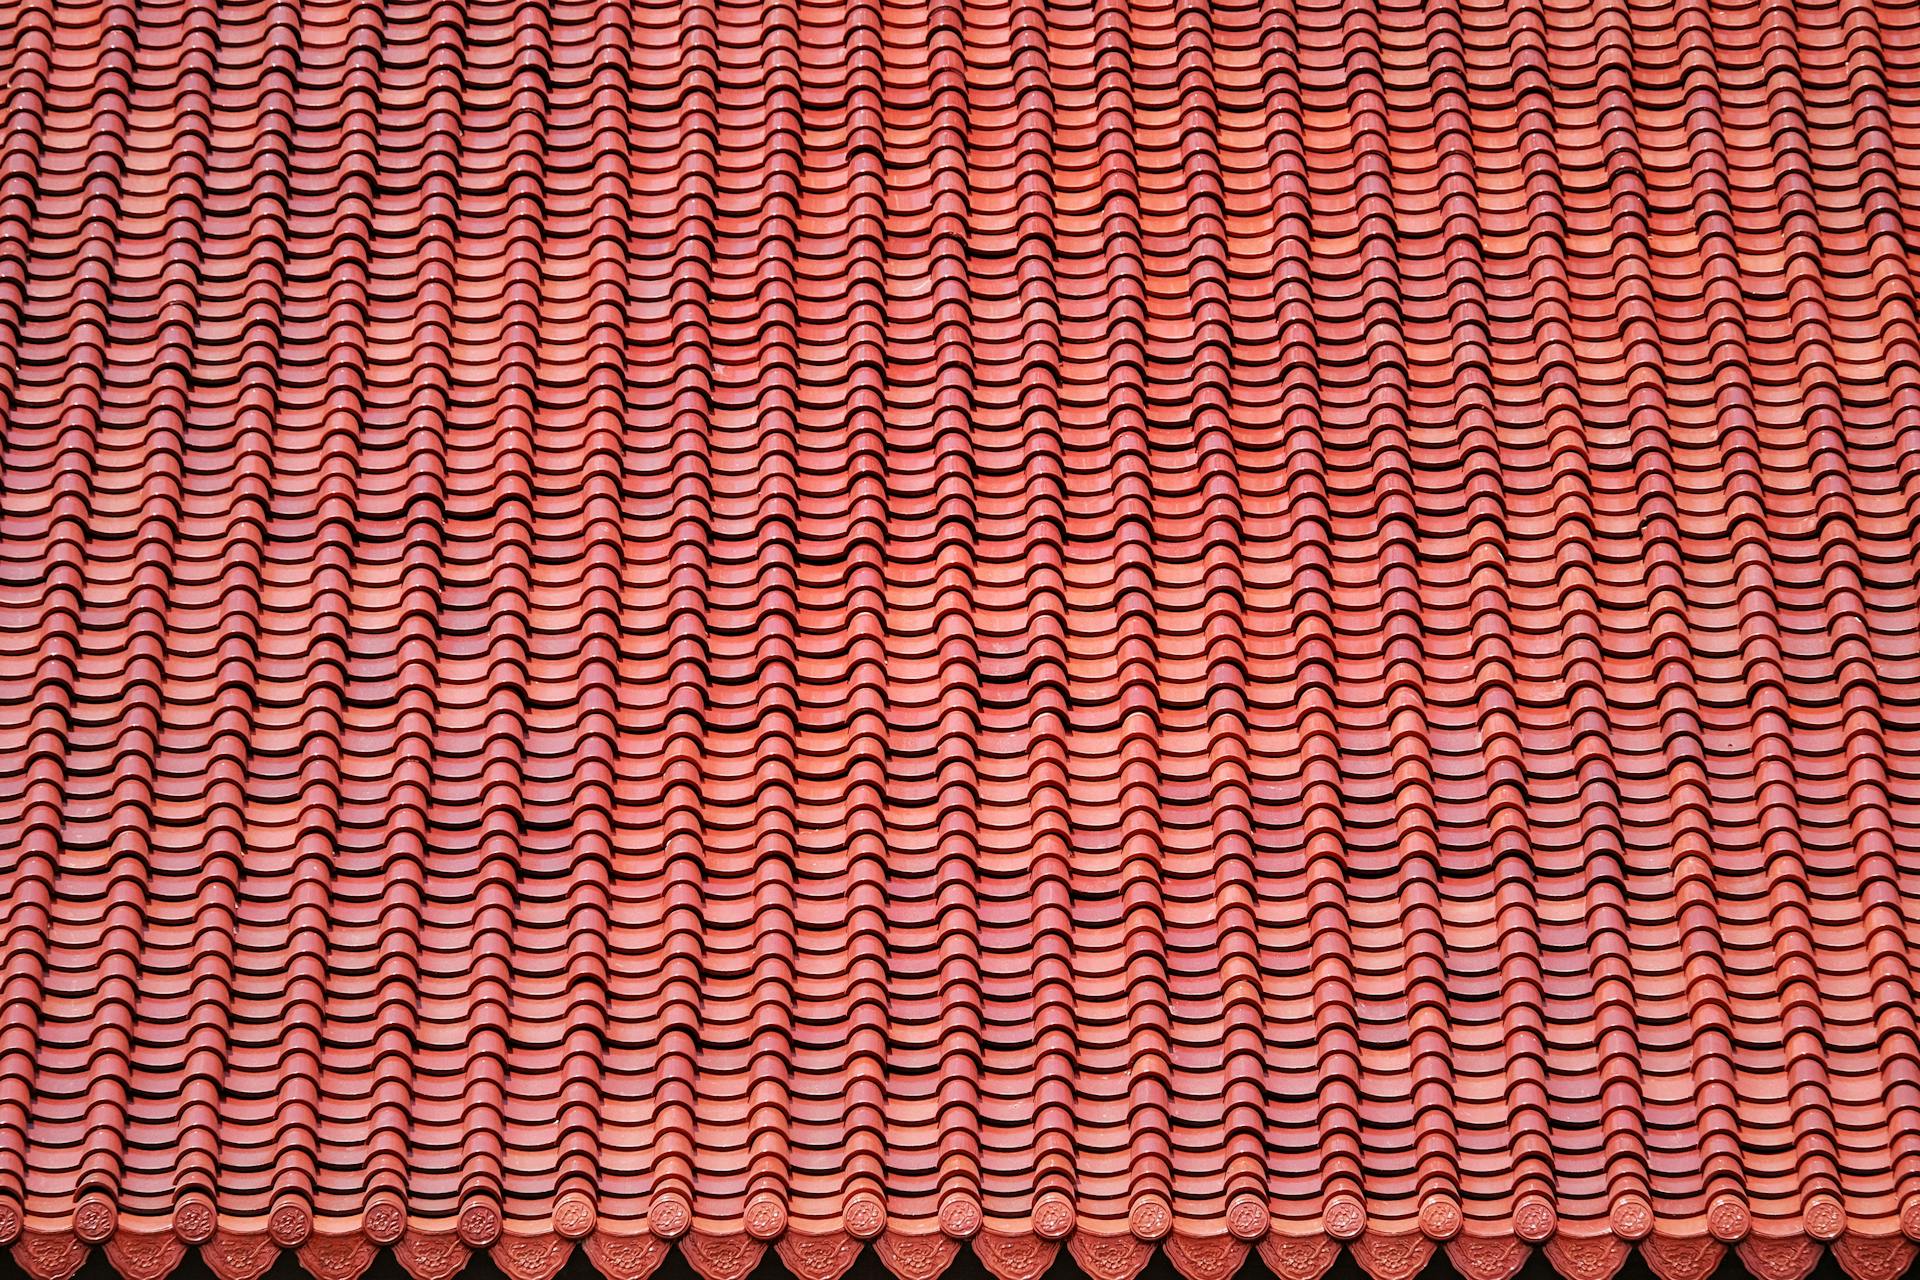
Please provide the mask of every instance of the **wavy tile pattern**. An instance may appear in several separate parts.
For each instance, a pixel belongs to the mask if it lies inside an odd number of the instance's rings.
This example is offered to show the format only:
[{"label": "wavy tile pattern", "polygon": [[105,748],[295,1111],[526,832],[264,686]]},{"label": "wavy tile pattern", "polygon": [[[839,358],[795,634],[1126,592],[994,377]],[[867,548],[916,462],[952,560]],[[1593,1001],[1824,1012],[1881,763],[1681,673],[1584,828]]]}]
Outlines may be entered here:
[{"label": "wavy tile pattern", "polygon": [[1036,1276],[1062,1241],[1101,1280],[1122,1280],[1158,1242],[1197,1280],[1259,1247],[1288,1280],[1313,1280],[1344,1241],[1384,1280],[1446,1248],[1479,1280],[1503,1280],[1539,1244],[1573,1280],[1603,1280],[1639,1240],[1664,1280],[1691,1280],[1729,1245],[1780,1280],[1832,1243],[1862,1280],[1909,1259],[1920,1230],[1920,592],[1920,329],[1920,10],[1869,0],[0,0],[0,1235],[46,1280],[101,1243],[131,1280],[156,1280],[198,1244],[225,1280],[252,1280],[283,1247],[340,1280],[388,1244],[425,1280],[489,1246],[521,1280],[546,1280],[578,1239],[616,1280],[639,1280],[676,1238],[710,1280],[734,1280],[770,1241],[809,1280],[833,1280],[867,1239],[905,1280],[929,1280],[969,1238],[1002,1280]]}]

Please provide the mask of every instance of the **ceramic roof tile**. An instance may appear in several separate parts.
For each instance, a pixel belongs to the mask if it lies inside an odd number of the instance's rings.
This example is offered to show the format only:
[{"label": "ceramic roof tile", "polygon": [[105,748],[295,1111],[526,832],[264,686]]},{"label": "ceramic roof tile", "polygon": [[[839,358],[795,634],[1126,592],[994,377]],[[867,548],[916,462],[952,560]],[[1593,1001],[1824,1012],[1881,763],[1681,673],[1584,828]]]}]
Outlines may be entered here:
[{"label": "ceramic roof tile", "polygon": [[1920,1240],[1920,592],[1920,347],[1911,274],[1920,242],[1920,16],[1873,0],[760,0],[0,0],[0,1235],[35,1280],[66,1280],[95,1245],[128,1280],[160,1280],[197,1247],[221,1280],[255,1280],[286,1250],[322,1280],[354,1280],[386,1246],[417,1280],[446,1280],[484,1249],[516,1280],[548,1280],[577,1247],[611,1280],[641,1280],[676,1246],[707,1280],[739,1280],[771,1249],[802,1280],[837,1280],[868,1242],[901,1280],[933,1280],[967,1247],[1001,1280],[1033,1280],[1064,1249],[1094,1280],[1131,1280],[1158,1247],[1189,1280],[1223,1280],[1252,1249],[1284,1280],[1316,1280],[1347,1246],[1376,1280],[1406,1280],[1442,1248],[1468,1280],[1507,1280],[1537,1246],[1568,1280],[1606,1280],[1636,1246],[1663,1280],[1700,1280],[1731,1247],[1762,1280],[1801,1280],[1829,1245],[1855,1280],[1892,1280]]}]

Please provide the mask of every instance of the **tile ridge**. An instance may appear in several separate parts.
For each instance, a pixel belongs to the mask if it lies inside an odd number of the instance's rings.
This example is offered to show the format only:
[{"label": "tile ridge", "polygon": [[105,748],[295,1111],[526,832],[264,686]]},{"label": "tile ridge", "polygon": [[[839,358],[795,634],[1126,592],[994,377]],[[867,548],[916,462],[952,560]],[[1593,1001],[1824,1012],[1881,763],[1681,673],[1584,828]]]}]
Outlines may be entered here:
[{"label": "tile ridge", "polygon": [[1604,0],[1594,32],[1598,57],[1599,126],[1605,142],[1608,203],[1615,228],[1613,320],[1618,324],[1624,357],[1635,513],[1640,525],[1652,667],[1674,827],[1671,869],[1681,950],[1691,986],[1702,994],[1690,1002],[1692,1076],[1699,1101],[1702,1206],[1717,1239],[1729,1243],[1745,1237],[1752,1224],[1737,1126],[1731,1003],[1719,941],[1722,918],[1712,860],[1711,808],[1688,615],[1680,517],[1665,416],[1669,398],[1650,267],[1650,206],[1631,93],[1637,69],[1630,16],[1616,0]]},{"label": "tile ridge", "polygon": [[[27,1009],[10,1008],[0,1047],[0,1216],[0,1237],[18,1236],[31,1205],[27,1154],[34,1093],[45,1053],[40,1038],[53,931],[60,895],[63,814],[73,798],[72,735],[82,671],[83,619],[88,612],[85,566],[99,492],[107,350],[112,341],[111,284],[119,252],[115,214],[123,200],[135,58],[134,13],[123,3],[106,7],[92,49],[99,59],[89,109],[91,120],[79,201],[79,235],[71,274],[66,374],[59,392],[57,441],[48,514],[43,613],[32,678],[34,705],[24,753],[23,850],[8,937],[24,935],[26,942],[7,956],[8,1005],[15,985],[25,987]],[[121,1150],[102,1145],[89,1125],[82,1175],[86,1185],[116,1186]],[[102,1191],[89,1205],[110,1231],[117,1205]],[[108,1110],[120,1100],[95,1079],[86,1091]],[[15,926],[14,911],[35,913]],[[123,1052],[132,1048],[123,1030]]]}]

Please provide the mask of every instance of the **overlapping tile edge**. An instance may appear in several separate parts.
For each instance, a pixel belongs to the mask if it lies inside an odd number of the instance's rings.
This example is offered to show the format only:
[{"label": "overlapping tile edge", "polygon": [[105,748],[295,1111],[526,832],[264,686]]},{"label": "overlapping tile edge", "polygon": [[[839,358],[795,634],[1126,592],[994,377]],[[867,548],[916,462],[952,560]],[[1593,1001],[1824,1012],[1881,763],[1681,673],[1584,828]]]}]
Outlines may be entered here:
[{"label": "overlapping tile edge", "polygon": [[[287,1250],[321,1280],[353,1280],[387,1247],[416,1280],[447,1280],[484,1249],[516,1280],[547,1280],[579,1249],[611,1280],[640,1280],[676,1247],[707,1280],[741,1280],[771,1248],[803,1280],[835,1280],[869,1246],[901,1280],[933,1280],[967,1247],[1001,1280],[1035,1280],[1064,1248],[1094,1280],[1130,1280],[1160,1248],[1189,1280],[1225,1280],[1253,1250],[1284,1280],[1316,1280],[1347,1247],[1375,1280],[1410,1280],[1439,1249],[1471,1280],[1507,1280],[1537,1248],[1570,1280],[1606,1280],[1637,1247],[1661,1280],[1704,1280],[1730,1248],[1763,1280],[1800,1280],[1829,1248],[1854,1280],[1893,1280],[1920,1240],[1915,949],[1913,496],[1920,451],[1910,259],[1920,214],[1919,17],[1903,6],[1189,4],[973,5],[284,4],[47,6],[0,5],[0,410],[6,411],[0,801],[6,948],[0,1054],[0,1236],[35,1280],[66,1280],[96,1247],[130,1280],[159,1280],[196,1247],[221,1280],[256,1280]],[[604,1061],[549,1033],[557,991],[585,988],[605,1044],[622,911],[666,963],[625,1015],[658,1082],[646,1147],[569,1147],[554,1173],[515,1170],[510,1123],[562,1145],[597,1120]],[[797,1193],[790,1126],[806,931],[854,952],[834,1003],[852,1026],[840,1191]],[[902,1076],[939,1075],[937,1161],[886,1166],[887,985],[912,1004]],[[1031,1056],[1034,1162],[1021,1174],[980,1152],[986,1046]],[[1585,1002],[1604,1145],[1552,1146],[1545,1064],[1581,1057],[1547,1015]],[[1456,1051],[1506,1058],[1506,1183],[1466,1168],[1468,1069],[1415,1096]],[[1312,1071],[1325,1093],[1322,1169],[1269,1168],[1266,1079]],[[1071,1024],[1083,1000],[1098,1105],[1125,1108],[1123,1173],[1073,1163]],[[179,1146],[158,1156],[132,1085],[147,1031],[181,1054]],[[406,1015],[343,1051],[370,1114],[324,1133],[325,1037]],[[1595,920],[1592,991],[1568,998],[1550,960],[1572,917]],[[248,1035],[239,1137],[223,1166],[216,1058]],[[475,937],[512,946],[523,833],[536,914],[523,970]],[[824,925],[797,869],[838,858],[849,909]],[[516,1007],[536,1048],[539,1116],[508,1091]],[[1741,1043],[1771,1036],[1785,1089],[1740,1095]],[[1635,1022],[1630,930],[1660,932],[1646,1029]],[[981,921],[1027,894],[1026,951],[996,960]],[[1032,961],[1031,1046],[1005,1032],[1013,971]],[[406,1105],[421,1107],[425,1147],[455,1127],[481,1138],[408,1164]],[[1650,926],[1630,914],[1632,879],[1680,904]],[[1549,872],[1579,903],[1542,942]],[[1214,1147],[1176,1146],[1183,1110],[1206,1110]],[[560,724],[568,759],[548,771],[526,742]],[[890,926],[937,964],[887,969]],[[307,944],[338,931],[346,995]],[[260,967],[284,956],[297,994],[267,1000]],[[1109,524],[1108,578],[1070,554]],[[699,1034],[706,972],[733,1021]],[[1074,936],[1114,967],[1076,986]],[[1864,1073],[1884,1082],[1877,1129],[1853,1090]],[[1268,1001],[1310,1011],[1267,1041]],[[778,1053],[737,1027],[771,1008]],[[262,1054],[276,1086],[293,1101],[261,1115]],[[747,1149],[710,1185],[698,1155]],[[1126,899],[1074,917],[1075,891]],[[1567,723],[1538,714],[1557,678]],[[1755,978],[1756,931],[1780,976]]]},{"label": "overlapping tile edge", "polygon": [[1511,1280],[1538,1247],[1565,1280],[1611,1280],[1635,1248],[1658,1280],[1707,1280],[1731,1249],[1751,1274],[1764,1280],[1806,1280],[1828,1247],[1851,1280],[1896,1280],[1909,1271],[1917,1253],[1911,1234],[1849,1230],[1752,1235],[1730,1242],[1703,1230],[1681,1235],[1601,1223],[1595,1230],[1542,1229],[1537,1219],[1528,1234],[1434,1233],[1431,1213],[1415,1231],[1376,1231],[1335,1207],[1321,1230],[1302,1232],[1300,1222],[1254,1221],[1235,1214],[1226,1233],[1200,1234],[1146,1224],[1139,1213],[1129,1232],[1114,1235],[1039,1218],[1025,1230],[956,1230],[950,1213],[931,1231],[926,1224],[890,1224],[853,1206],[841,1230],[689,1229],[662,1235],[638,1223],[630,1233],[596,1226],[590,1207],[563,1203],[546,1230],[503,1230],[497,1218],[469,1210],[454,1231],[387,1221],[376,1207],[361,1227],[340,1232],[280,1212],[266,1231],[204,1227],[191,1207],[177,1215],[174,1229],[117,1227],[80,1209],[74,1230],[20,1232],[11,1249],[32,1280],[71,1280],[96,1244],[126,1280],[164,1280],[195,1246],[218,1280],[260,1280],[288,1250],[316,1280],[358,1280],[387,1246],[412,1280],[452,1280],[482,1251],[512,1280],[552,1280],[579,1248],[606,1280],[646,1280],[676,1247],[703,1280],[746,1280],[770,1249],[798,1280],[839,1280],[868,1247],[899,1280],[937,1280],[967,1247],[997,1280],[1039,1280],[1064,1249],[1089,1280],[1134,1280],[1160,1248],[1185,1280],[1230,1280],[1254,1253],[1280,1280],[1320,1280],[1346,1247],[1372,1280],[1412,1280],[1441,1252],[1465,1280]]}]

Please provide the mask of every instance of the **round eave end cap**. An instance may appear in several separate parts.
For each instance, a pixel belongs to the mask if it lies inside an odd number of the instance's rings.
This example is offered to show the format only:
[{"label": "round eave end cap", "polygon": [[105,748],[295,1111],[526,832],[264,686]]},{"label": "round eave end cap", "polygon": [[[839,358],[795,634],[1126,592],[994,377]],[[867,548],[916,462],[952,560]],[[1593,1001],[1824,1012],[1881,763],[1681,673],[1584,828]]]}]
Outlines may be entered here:
[{"label": "round eave end cap", "polygon": [[941,1232],[953,1239],[970,1239],[980,1231],[982,1223],[982,1212],[978,1202],[967,1195],[955,1195],[949,1197],[941,1204],[938,1215],[938,1224]]},{"label": "round eave end cap", "polygon": [[1847,1223],[1846,1214],[1842,1205],[1834,1196],[1827,1194],[1817,1194],[1808,1198],[1803,1211],[1804,1228],[1809,1236],[1824,1243],[1835,1241],[1844,1233]]},{"label": "round eave end cap", "polygon": [[1543,1244],[1553,1236],[1558,1226],[1557,1212],[1552,1204],[1544,1196],[1531,1195],[1521,1197],[1514,1207],[1513,1222],[1515,1233],[1521,1239],[1531,1244]]},{"label": "round eave end cap", "polygon": [[1071,1234],[1076,1224],[1076,1212],[1072,1203],[1066,1195],[1057,1191],[1045,1193],[1036,1200],[1032,1216],[1034,1233],[1044,1239],[1057,1241],[1065,1238]]},{"label": "round eave end cap", "polygon": [[778,1197],[770,1193],[763,1192],[752,1197],[747,1204],[744,1215],[744,1223],[747,1233],[756,1240],[767,1241],[777,1239],[786,1229],[788,1221],[787,1210]]},{"label": "round eave end cap", "polygon": [[1257,1195],[1247,1194],[1235,1198],[1229,1205],[1226,1216],[1226,1222],[1229,1233],[1235,1238],[1247,1242],[1255,1242],[1265,1237],[1271,1228],[1271,1216],[1264,1200]]},{"label": "round eave end cap", "polygon": [[1651,1233],[1653,1225],[1653,1213],[1650,1203],[1640,1195],[1630,1193],[1618,1197],[1612,1204],[1609,1215],[1609,1222],[1614,1234],[1624,1240],[1635,1242],[1646,1239]]},{"label": "round eave end cap", "polygon": [[390,1246],[396,1244],[404,1234],[406,1226],[406,1209],[399,1196],[389,1191],[378,1191],[369,1197],[363,1210],[362,1229],[369,1241],[380,1246]]},{"label": "round eave end cap", "polygon": [[569,1191],[558,1198],[553,1211],[553,1226],[556,1233],[563,1238],[571,1240],[583,1239],[592,1232],[597,1222],[597,1212],[591,1198],[581,1191]]},{"label": "round eave end cap", "polygon": [[677,1194],[669,1193],[655,1198],[649,1210],[648,1221],[651,1232],[661,1238],[671,1240],[684,1235],[691,1225],[691,1211],[685,1200]]},{"label": "round eave end cap", "polygon": [[273,1242],[283,1248],[297,1248],[306,1243],[312,1232],[312,1215],[307,1206],[296,1200],[284,1200],[274,1207],[269,1217],[268,1230]]},{"label": "round eave end cap", "polygon": [[1324,1229],[1328,1235],[1337,1240],[1350,1242],[1359,1238],[1366,1231],[1367,1217],[1364,1207],[1356,1196],[1349,1193],[1339,1193],[1329,1198],[1324,1207],[1322,1216]]},{"label": "round eave end cap", "polygon": [[217,1225],[217,1213],[212,1199],[201,1191],[187,1191],[179,1196],[175,1204],[173,1219],[174,1233],[184,1244],[203,1245],[212,1239]]},{"label": "round eave end cap", "polygon": [[1463,1224],[1463,1215],[1458,1201],[1449,1196],[1436,1195],[1427,1199],[1421,1206],[1418,1221],[1421,1232],[1431,1239],[1438,1241],[1451,1240],[1459,1235]]},{"label": "round eave end cap", "polygon": [[112,1237],[118,1222],[118,1212],[113,1202],[105,1193],[94,1191],[82,1195],[76,1203],[73,1214],[73,1230],[76,1237],[87,1244],[102,1244]]},{"label": "round eave end cap", "polygon": [[1714,1239],[1731,1244],[1744,1240],[1751,1230],[1751,1215],[1746,1205],[1738,1198],[1732,1195],[1724,1194],[1715,1198],[1708,1207],[1707,1222],[1709,1233]]},{"label": "round eave end cap", "polygon": [[1908,1198],[1902,1205],[1900,1217],[1901,1230],[1910,1239],[1920,1242],[1920,1193]]},{"label": "round eave end cap", "polygon": [[871,1240],[880,1236],[885,1230],[887,1217],[884,1204],[877,1195],[870,1191],[859,1191],[848,1198],[843,1209],[843,1225],[848,1234],[859,1240]]},{"label": "round eave end cap", "polygon": [[490,1203],[483,1201],[471,1201],[463,1208],[458,1221],[457,1231],[462,1242],[472,1248],[487,1248],[499,1239],[501,1231],[501,1219],[498,1210]]},{"label": "round eave end cap", "polygon": [[1134,1202],[1129,1215],[1129,1228],[1134,1237],[1144,1242],[1156,1242],[1163,1239],[1170,1233],[1172,1226],[1172,1212],[1166,1201],[1157,1195],[1150,1194],[1141,1197]]}]

